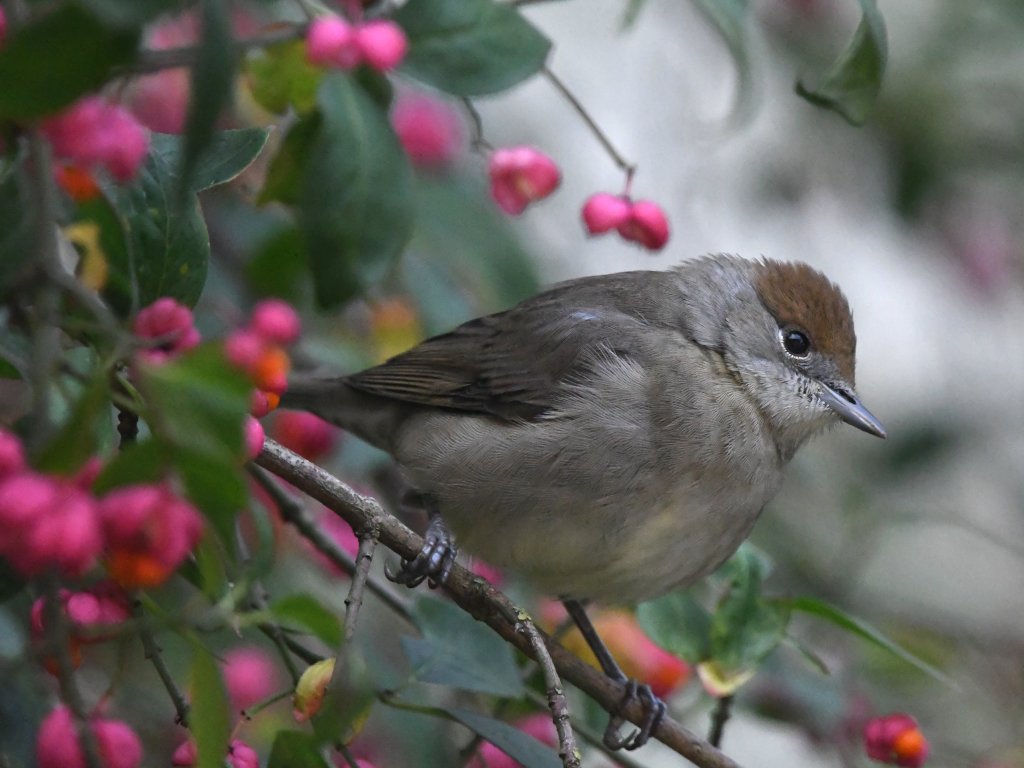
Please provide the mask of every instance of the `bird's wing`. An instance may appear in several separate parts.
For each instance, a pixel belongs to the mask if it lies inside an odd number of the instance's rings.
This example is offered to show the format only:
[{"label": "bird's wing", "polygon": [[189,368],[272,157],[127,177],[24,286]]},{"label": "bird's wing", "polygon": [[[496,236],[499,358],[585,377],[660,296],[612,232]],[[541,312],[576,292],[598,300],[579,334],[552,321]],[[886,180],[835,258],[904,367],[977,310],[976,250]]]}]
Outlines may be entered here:
[{"label": "bird's wing", "polygon": [[625,314],[613,306],[594,306],[592,302],[572,302],[572,292],[557,291],[537,297],[509,310],[472,320],[448,333],[430,339],[380,365],[345,378],[347,383],[358,390],[405,402],[488,414],[507,420],[533,419],[554,408],[567,382],[584,383],[598,360],[614,355],[628,358],[640,353],[629,340],[640,338],[643,319]]}]

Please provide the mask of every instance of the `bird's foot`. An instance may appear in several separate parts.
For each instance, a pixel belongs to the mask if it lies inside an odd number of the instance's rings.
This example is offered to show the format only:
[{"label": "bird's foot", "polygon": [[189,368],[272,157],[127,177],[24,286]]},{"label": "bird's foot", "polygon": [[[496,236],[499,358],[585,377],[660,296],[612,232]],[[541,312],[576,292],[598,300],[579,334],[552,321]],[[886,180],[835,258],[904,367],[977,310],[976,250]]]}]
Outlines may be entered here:
[{"label": "bird's foot", "polygon": [[439,515],[432,515],[424,536],[424,544],[419,553],[412,559],[403,559],[397,573],[385,568],[385,574],[389,580],[412,588],[417,586],[425,580],[429,580],[428,585],[433,588],[446,582],[456,559],[457,551],[452,535]]},{"label": "bird's foot", "polygon": [[[645,745],[666,714],[666,704],[654,694],[649,685],[639,685],[636,680],[628,679],[625,695],[612,713],[603,736],[603,743],[608,749],[615,750],[623,749],[634,750]],[[638,699],[644,711],[644,716],[638,729],[626,736],[621,735],[620,730],[626,721],[622,713],[634,699]]]}]

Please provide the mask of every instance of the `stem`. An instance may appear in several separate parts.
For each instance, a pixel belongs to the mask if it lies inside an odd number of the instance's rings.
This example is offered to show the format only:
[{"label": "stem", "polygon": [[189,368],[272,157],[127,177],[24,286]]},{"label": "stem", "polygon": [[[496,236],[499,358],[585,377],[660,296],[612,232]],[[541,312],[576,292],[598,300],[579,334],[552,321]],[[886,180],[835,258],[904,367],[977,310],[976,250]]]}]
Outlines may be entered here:
[{"label": "stem", "polygon": [[363,531],[359,537],[359,546],[356,559],[356,569],[353,577],[348,595],[345,600],[344,638],[347,643],[354,635],[355,629],[362,604],[369,572],[377,542],[377,534],[373,531]]},{"label": "stem", "polygon": [[474,151],[485,153],[493,151],[493,146],[484,138],[482,117],[471,100],[467,96],[461,99],[462,104],[470,118],[472,128],[471,147]]},{"label": "stem", "polygon": [[144,610],[140,601],[136,598],[133,602],[133,612],[138,622],[139,637],[143,646],[145,658],[152,664],[174,706],[176,713],[175,721],[184,727],[188,727],[188,719],[189,705],[180,691],[163,660],[161,648],[157,644],[150,628],[144,620]]},{"label": "stem", "polygon": [[626,175],[626,191],[628,195],[633,177],[636,171],[636,165],[627,160],[615,147],[608,137],[578,99],[561,79],[557,77],[551,69],[546,66],[541,70],[543,74],[582,119],[615,163]]},{"label": "stem", "polygon": [[708,739],[709,743],[716,747],[720,746],[724,731],[725,724],[731,718],[731,710],[734,696],[728,695],[718,699],[716,706],[712,714],[712,721]]},{"label": "stem", "polygon": [[574,738],[569,716],[565,694],[559,676],[543,639],[529,616],[522,614],[517,629],[525,633],[528,637],[543,675],[547,697],[547,703],[558,735],[559,745],[559,755],[565,768],[579,768],[581,764],[581,755]]}]

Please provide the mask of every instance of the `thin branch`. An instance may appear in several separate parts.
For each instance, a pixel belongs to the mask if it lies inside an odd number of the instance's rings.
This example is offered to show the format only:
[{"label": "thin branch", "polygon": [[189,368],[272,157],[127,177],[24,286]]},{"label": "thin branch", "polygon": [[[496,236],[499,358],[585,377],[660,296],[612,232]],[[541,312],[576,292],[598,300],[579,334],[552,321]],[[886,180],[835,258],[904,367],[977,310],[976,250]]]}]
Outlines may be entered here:
[{"label": "thin branch", "polygon": [[581,755],[576,745],[570,721],[565,693],[553,661],[539,632],[529,615],[522,614],[517,629],[527,635],[543,675],[547,697],[547,705],[551,713],[558,737],[559,745],[559,755],[565,768],[578,768],[581,764]]},{"label": "thin branch", "polygon": [[284,699],[291,697],[294,693],[294,688],[287,688],[264,699],[242,710],[241,717],[244,721],[249,721],[265,709]]},{"label": "thin branch", "polygon": [[[157,50],[143,50],[133,64],[116,73],[122,76],[149,74],[164,70],[194,65],[198,58],[200,46],[187,46],[176,48]],[[234,41],[235,52],[241,53],[252,49],[268,47],[277,44],[300,39],[306,35],[307,24],[301,24],[271,30],[261,35]]]},{"label": "thin branch", "polygon": [[44,625],[46,629],[47,643],[52,649],[52,658],[56,664],[56,674],[60,691],[60,698],[70,711],[75,724],[77,737],[85,759],[86,768],[103,768],[103,762],[100,758],[98,742],[89,721],[89,717],[83,700],[74,679],[74,669],[68,648],[69,630],[68,622],[59,593],[59,585],[55,577],[47,577],[44,584]]},{"label": "thin branch", "polygon": [[[277,482],[259,467],[250,464],[250,473],[268,494],[276,505],[283,520],[293,525],[300,534],[335,565],[351,576],[355,576],[356,568],[355,561],[314,521],[306,508],[283,490]],[[395,594],[393,590],[379,580],[368,576],[366,587],[391,610],[410,624],[415,626],[415,621],[411,610],[405,600]]]},{"label": "thin branch", "polygon": [[[308,665],[316,663],[323,660],[323,656],[311,650],[288,635],[278,625],[265,622],[255,625],[263,634],[275,642],[279,639],[283,647]],[[292,669],[291,663],[286,662],[286,666]]]},{"label": "thin branch", "polygon": [[[423,539],[382,508],[377,501],[361,495],[322,469],[287,450],[273,440],[267,440],[257,463],[335,511],[357,530],[376,527],[380,534],[380,542],[403,558],[412,559],[422,549]],[[516,627],[521,611],[504,595],[460,565],[455,564],[444,587],[455,603],[475,618],[486,623],[503,638],[530,658],[537,660],[532,644]],[[549,653],[562,679],[572,683],[609,712],[621,707],[626,690],[624,684],[610,679],[557,643],[546,641]],[[664,718],[655,730],[653,737],[701,768],[738,768],[738,764],[706,741],[670,718]],[[634,699],[621,709],[624,718],[639,726],[645,714],[639,701]]]},{"label": "thin branch", "polygon": [[377,535],[375,531],[370,530],[361,532],[356,560],[356,569],[353,575],[348,595],[345,600],[344,638],[347,643],[354,635],[360,609],[362,605],[369,572],[377,542]]},{"label": "thin branch", "polygon": [[156,642],[151,629],[145,621],[143,608],[140,601],[136,599],[133,603],[133,613],[138,621],[138,632],[144,651],[145,658],[151,663],[158,675],[173,704],[176,714],[175,722],[184,727],[188,728],[188,721],[189,705],[184,696],[178,688],[163,659],[161,649]]},{"label": "thin branch", "polygon": [[577,113],[595,136],[615,163],[626,175],[626,188],[627,194],[637,167],[636,164],[630,162],[618,151],[609,138],[582,104],[563,81],[555,75],[551,69],[546,66],[542,69],[542,73]]},{"label": "thin branch", "polygon": [[466,97],[462,97],[461,101],[463,106],[470,118],[472,129],[471,146],[474,151],[479,151],[488,152],[493,151],[493,147],[484,137],[483,124],[482,117],[470,98]]},{"label": "thin branch", "polygon": [[725,725],[731,716],[731,710],[734,699],[732,695],[719,697],[712,715],[712,719],[711,726],[708,738],[709,743],[716,747],[720,747]]}]

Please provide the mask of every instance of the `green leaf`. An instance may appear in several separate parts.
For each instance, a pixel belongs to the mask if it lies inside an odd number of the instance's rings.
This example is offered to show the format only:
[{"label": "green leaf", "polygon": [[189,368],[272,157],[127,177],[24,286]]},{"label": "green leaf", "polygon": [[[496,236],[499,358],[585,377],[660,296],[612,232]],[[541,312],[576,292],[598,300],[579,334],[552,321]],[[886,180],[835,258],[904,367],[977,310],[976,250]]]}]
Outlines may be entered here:
[{"label": "green leaf", "polygon": [[732,111],[734,119],[740,119],[749,113],[754,101],[752,70],[750,57],[751,39],[751,32],[749,20],[749,0],[695,0],[697,6],[711,23],[724,41],[736,65],[738,80],[736,97]]},{"label": "green leaf", "polygon": [[[55,10],[9,35],[0,51],[0,117],[26,120],[50,114],[75,101],[79,96],[98,89],[107,81],[116,67],[128,64],[135,56],[139,40],[139,30],[109,26],[77,2],[60,4]],[[45,56],[45,63],[41,64],[40,56]]]},{"label": "green leaf", "polygon": [[245,377],[226,362],[218,344],[201,346],[178,359],[162,365],[146,367],[139,382],[140,389],[147,395],[150,411],[145,415],[155,438],[163,444],[167,455],[181,474],[190,498],[205,512],[225,543],[232,542],[234,517],[246,501],[246,487],[241,469],[244,460],[243,445],[243,421],[247,416],[251,385]]},{"label": "green leaf", "polygon": [[563,764],[557,753],[531,736],[507,723],[473,711],[461,708],[444,708],[449,715],[500,749],[526,768],[560,768]]},{"label": "green leaf", "polygon": [[270,606],[271,613],[281,621],[300,625],[311,632],[330,647],[335,648],[340,646],[342,638],[342,626],[340,620],[336,614],[311,595],[305,594],[295,594],[273,602]]},{"label": "green leaf", "polygon": [[869,642],[890,653],[931,677],[952,687],[957,687],[955,682],[938,669],[887,637],[879,630],[863,620],[859,619],[824,601],[810,597],[798,597],[777,601],[789,610],[801,612],[825,620],[842,629]]},{"label": "green leaf", "polygon": [[253,97],[262,107],[275,114],[284,114],[291,106],[300,116],[311,112],[316,104],[316,94],[324,70],[308,63],[304,41],[294,41],[271,46],[250,56],[246,64],[249,83]]},{"label": "green leaf", "polygon": [[267,768],[328,768],[315,737],[307,733],[296,731],[281,730],[276,733],[271,751]]},{"label": "green leaf", "polygon": [[134,443],[125,449],[117,452],[110,462],[106,465],[94,484],[94,490],[99,496],[116,488],[128,485],[157,482],[166,476],[167,462],[164,449],[157,440],[151,439]]},{"label": "green leaf", "polygon": [[229,702],[224,683],[217,664],[213,657],[207,650],[196,644],[194,648],[191,675],[191,707],[189,715],[189,726],[197,748],[197,768],[223,768],[230,734]]},{"label": "green leaf", "polygon": [[884,20],[874,0],[859,0],[863,14],[860,22],[849,44],[832,66],[818,88],[808,88],[801,79],[796,85],[796,93],[813,104],[836,112],[853,125],[862,125],[873,111],[881,85],[887,61],[887,34]]},{"label": "green leaf", "polygon": [[36,465],[41,470],[63,474],[69,474],[80,468],[90,457],[96,454],[101,442],[101,431],[104,425],[109,433],[112,417],[109,392],[104,371],[94,372],[91,380],[81,393],[67,418],[39,456]]},{"label": "green leaf", "polygon": [[309,292],[308,269],[305,247],[301,231],[294,227],[286,227],[270,237],[259,246],[254,256],[245,265],[245,275],[251,289],[257,296],[276,296],[296,304]]},{"label": "green leaf", "polygon": [[11,568],[7,564],[4,560],[0,559],[0,603],[5,601],[18,594],[25,588],[26,584],[22,577]]},{"label": "green leaf", "polygon": [[224,0],[200,0],[199,9],[201,33],[196,61],[192,69],[189,103],[184,132],[184,148],[181,156],[179,176],[180,180],[179,195],[186,191],[199,158],[213,138],[216,122],[231,100],[236,63],[230,21]]},{"label": "green leaf", "polygon": [[291,126],[271,162],[258,201],[260,205],[275,201],[290,205],[297,204],[301,186],[309,164],[310,155],[321,130],[323,121],[319,112],[314,112],[303,117]]},{"label": "green leaf", "polygon": [[513,86],[534,74],[543,67],[551,47],[550,41],[534,27],[511,5],[490,0],[411,0],[396,11],[393,17],[404,29],[411,45],[401,68],[402,72],[424,83],[454,95],[473,96],[497,93]]},{"label": "green leaf", "polygon": [[[225,130],[214,134],[196,161],[189,182],[190,189],[197,192],[232,181],[255,161],[262,151],[271,132],[270,128],[253,127],[249,128]],[[160,135],[157,140],[162,151],[172,137]]]},{"label": "green leaf", "polygon": [[522,682],[510,647],[491,630],[450,603],[436,599],[420,598],[415,603],[414,610],[418,624],[423,634],[423,638],[402,637],[402,647],[417,679],[424,682],[441,684],[460,689],[507,697],[517,697],[523,694]]},{"label": "green leaf", "polygon": [[78,203],[75,208],[74,225],[98,228],[98,236],[96,241],[101,255],[107,265],[107,279],[101,290],[112,308],[122,317],[127,317],[131,313],[132,307],[133,286],[130,272],[124,267],[130,263],[126,223],[119,212],[115,209],[106,194],[101,194],[93,198]]},{"label": "green leaf", "polygon": [[383,111],[350,77],[337,73],[324,78],[317,97],[323,124],[312,142],[298,195],[300,223],[305,236],[317,302],[324,308],[336,306],[382,278],[403,250],[411,234],[413,218],[412,175],[408,161]]},{"label": "green leaf", "polygon": [[356,644],[348,643],[343,647],[340,655],[336,658],[334,671],[320,710],[314,717],[312,723],[316,738],[322,743],[332,744],[340,741],[347,744],[356,739],[364,726],[377,699],[377,691],[380,686],[374,675],[374,668],[369,664]]},{"label": "green leaf", "polygon": [[788,607],[762,597],[761,588],[762,579],[766,566],[754,549],[739,549],[726,570],[730,579],[729,589],[718,605],[712,618],[710,633],[710,656],[722,671],[728,674],[741,670],[754,668],[777,647],[784,637],[789,618]]},{"label": "green leaf", "polygon": [[686,592],[677,591],[637,606],[636,617],[641,627],[656,644],[693,665],[707,657],[710,641],[711,616],[699,602]]}]

